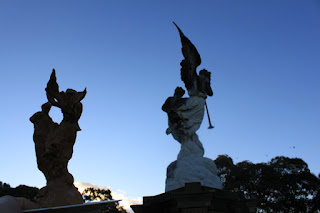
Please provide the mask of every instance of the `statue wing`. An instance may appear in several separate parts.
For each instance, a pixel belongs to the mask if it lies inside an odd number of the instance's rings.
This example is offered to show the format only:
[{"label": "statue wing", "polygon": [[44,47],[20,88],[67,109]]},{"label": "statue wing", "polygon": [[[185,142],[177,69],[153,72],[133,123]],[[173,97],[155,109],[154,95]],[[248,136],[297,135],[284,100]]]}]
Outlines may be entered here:
[{"label": "statue wing", "polygon": [[81,92],[77,92],[76,96],[75,94],[75,98],[74,102],[77,103],[75,102],[80,102],[86,95],[87,91],[85,87],[84,91]]},{"label": "statue wing", "polygon": [[201,59],[199,54],[197,50],[193,44],[191,42],[183,33],[177,25],[173,22],[173,23],[177,28],[179,32],[181,40],[182,46],[182,53],[185,59],[181,61],[181,78],[185,85],[188,91],[194,89],[198,90],[197,89],[197,80],[199,76],[198,76],[196,71],[197,67],[201,64]]},{"label": "statue wing", "polygon": [[60,98],[59,89],[59,84],[58,86],[55,72],[55,69],[53,69],[49,80],[47,84],[47,87],[45,88],[48,100],[52,105],[60,107],[58,106],[60,106],[58,102],[59,102]]}]

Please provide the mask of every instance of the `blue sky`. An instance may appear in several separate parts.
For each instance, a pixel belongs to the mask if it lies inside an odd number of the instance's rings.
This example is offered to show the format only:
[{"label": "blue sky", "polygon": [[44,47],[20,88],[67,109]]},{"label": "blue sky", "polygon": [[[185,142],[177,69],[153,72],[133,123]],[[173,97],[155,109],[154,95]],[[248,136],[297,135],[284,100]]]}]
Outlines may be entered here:
[{"label": "blue sky", "polygon": [[[164,193],[166,167],[177,158],[179,143],[165,133],[167,126],[167,115],[160,110],[167,97],[172,95],[176,86],[184,86],[180,78],[181,45],[178,33],[171,21],[175,21],[197,48],[202,58],[200,69],[205,68],[212,72],[212,87],[215,95],[207,101],[214,127],[213,131],[207,129],[208,124],[206,117],[198,133],[205,148],[205,156],[214,159],[221,154],[228,154],[236,162],[247,160],[254,162],[267,162],[273,157],[281,155],[301,158],[307,162],[312,172],[316,174],[320,173],[319,161],[320,141],[320,83],[320,1],[287,0],[253,1],[248,0],[153,1],[58,1],[14,1],[2,0],[0,4],[0,88],[2,92],[0,109],[1,131],[0,180],[15,186],[21,184],[40,187],[45,186],[45,178],[37,168],[33,140],[33,126],[29,119],[46,102],[45,87],[51,73],[52,68],[56,68],[57,78],[61,91],[70,88],[81,90],[87,87],[88,92],[83,102],[84,110],[79,123],[82,129],[78,134],[73,156],[69,163],[69,170],[78,182],[87,182],[101,186],[108,186],[113,190],[121,190],[132,198]],[[53,109],[51,115],[56,122],[62,119],[59,109]]]}]

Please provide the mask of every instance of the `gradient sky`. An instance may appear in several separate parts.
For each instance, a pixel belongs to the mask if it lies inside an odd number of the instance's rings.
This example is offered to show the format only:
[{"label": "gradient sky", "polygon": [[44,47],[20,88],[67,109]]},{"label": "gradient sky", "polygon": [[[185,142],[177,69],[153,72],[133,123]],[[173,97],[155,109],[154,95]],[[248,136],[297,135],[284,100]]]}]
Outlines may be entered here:
[{"label": "gradient sky", "polygon": [[[154,195],[164,192],[167,166],[175,160],[180,149],[179,143],[165,133],[167,126],[167,115],[160,109],[167,97],[172,95],[176,86],[184,86],[180,78],[181,45],[179,35],[171,21],[175,21],[197,48],[202,58],[200,69],[205,68],[212,72],[212,86],[215,96],[206,99],[215,129],[209,131],[206,116],[198,133],[205,149],[205,156],[214,159],[221,154],[228,154],[236,162],[247,160],[257,163],[266,162],[278,155],[302,158],[316,176],[320,171],[319,163],[320,139],[320,2],[300,0],[254,0],[144,1],[60,0],[50,1],[30,0],[17,1],[1,0],[0,5],[0,89],[1,93],[0,118],[1,135],[0,180],[14,186],[21,184],[40,187],[45,186],[45,178],[37,168],[33,139],[33,124],[28,120],[46,101],[45,88],[53,67],[56,69],[57,80],[61,90],[69,88],[82,90],[87,87],[88,92],[83,102],[84,110],[79,123],[82,131],[78,133],[73,156],[69,163],[69,170],[77,182],[87,182],[101,186],[108,186],[113,190],[120,190],[130,198]],[[58,109],[52,109],[51,115],[56,122],[61,121],[62,115]]]}]

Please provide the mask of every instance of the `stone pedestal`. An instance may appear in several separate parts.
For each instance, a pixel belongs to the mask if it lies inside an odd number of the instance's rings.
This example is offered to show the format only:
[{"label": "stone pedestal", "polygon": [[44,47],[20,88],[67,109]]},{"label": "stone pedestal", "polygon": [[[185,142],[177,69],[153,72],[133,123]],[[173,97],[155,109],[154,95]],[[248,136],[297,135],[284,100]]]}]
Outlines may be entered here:
[{"label": "stone pedestal", "polygon": [[179,158],[168,166],[167,171],[166,185],[165,192],[168,192],[185,186],[185,183],[199,182],[203,186],[209,187],[211,188],[222,189],[222,185],[220,179],[217,175],[217,169],[215,164],[213,160],[200,156],[189,155],[180,159]]},{"label": "stone pedestal", "polygon": [[135,213],[203,213],[245,213],[256,212],[256,202],[251,200],[246,200],[242,198],[240,194],[218,189],[202,186],[198,183],[186,183],[184,187],[178,189],[154,196],[143,197],[143,205],[132,205],[131,207]]}]

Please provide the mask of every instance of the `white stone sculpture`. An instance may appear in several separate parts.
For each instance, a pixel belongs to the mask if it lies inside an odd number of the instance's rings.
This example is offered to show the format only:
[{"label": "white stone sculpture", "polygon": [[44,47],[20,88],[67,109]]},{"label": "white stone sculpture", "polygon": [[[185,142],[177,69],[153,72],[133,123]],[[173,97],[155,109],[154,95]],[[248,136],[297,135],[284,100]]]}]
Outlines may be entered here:
[{"label": "white stone sculpture", "polygon": [[[176,26],[179,31],[182,45],[182,52],[185,58],[181,63],[181,78],[184,82],[189,94],[190,98],[182,98],[185,92],[181,87],[177,87],[173,97],[168,98],[162,107],[162,110],[168,114],[168,122],[169,126],[166,132],[167,134],[171,134],[181,145],[181,149],[176,160],[167,167],[166,192],[179,188],[184,187],[185,183],[200,182],[202,186],[204,186],[221,189],[222,187],[220,179],[217,175],[217,171],[215,163],[211,159],[203,157],[204,153],[204,148],[197,135],[196,132],[199,129],[203,119],[206,103],[207,96],[212,96],[213,94],[210,84],[211,77],[211,73],[204,69],[197,74],[196,69],[201,64],[201,59],[199,54],[193,44],[184,35],[177,25]],[[210,122],[210,127],[212,126]]]}]

